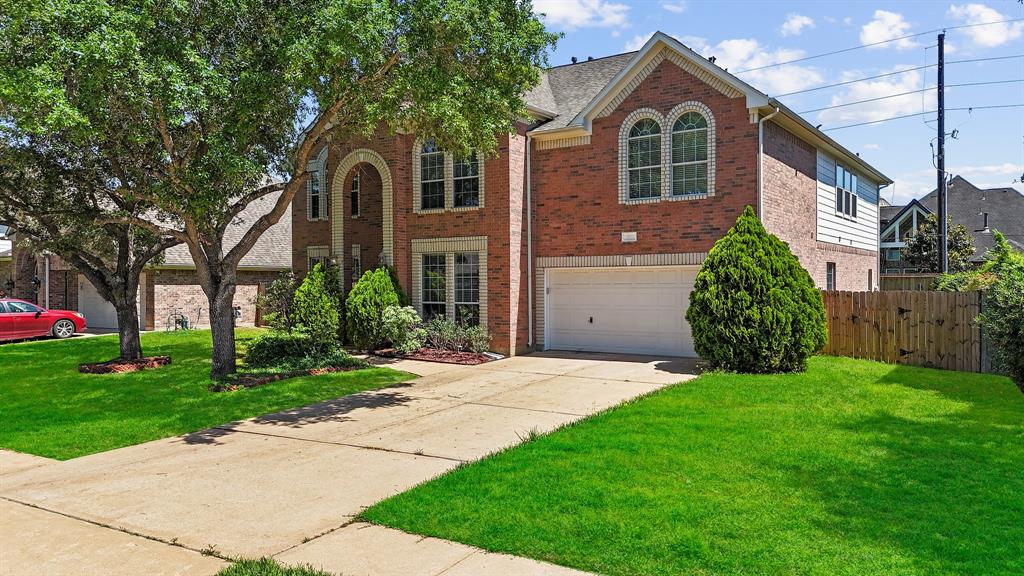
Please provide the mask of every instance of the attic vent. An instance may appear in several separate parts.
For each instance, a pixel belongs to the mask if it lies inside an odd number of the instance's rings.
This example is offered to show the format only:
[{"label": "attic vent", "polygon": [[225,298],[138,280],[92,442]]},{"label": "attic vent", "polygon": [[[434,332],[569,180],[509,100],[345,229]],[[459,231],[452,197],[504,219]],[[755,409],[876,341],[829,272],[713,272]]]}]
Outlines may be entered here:
[{"label": "attic vent", "polygon": [[577,57],[573,56],[572,58],[571,56],[571,62],[572,64],[576,64],[577,62]]},{"label": "attic vent", "polygon": [[587,59],[587,61],[592,61],[594,59],[593,56],[588,56]]},{"label": "attic vent", "polygon": [[716,62],[716,57],[712,56],[711,56],[709,57],[708,58],[709,62],[713,64]]}]

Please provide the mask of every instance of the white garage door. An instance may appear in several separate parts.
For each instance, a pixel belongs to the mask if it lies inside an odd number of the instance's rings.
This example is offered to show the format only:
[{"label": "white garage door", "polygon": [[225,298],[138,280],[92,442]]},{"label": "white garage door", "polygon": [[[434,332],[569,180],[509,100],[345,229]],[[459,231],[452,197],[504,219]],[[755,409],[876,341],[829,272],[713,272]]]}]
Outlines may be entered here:
[{"label": "white garage door", "polygon": [[[78,299],[78,311],[85,315],[88,328],[94,329],[117,330],[117,317],[115,309],[112,304],[103,299],[90,281],[83,276],[79,274]],[[140,305],[139,311],[140,318],[145,316],[142,308],[141,291],[137,301]]]},{"label": "white garage door", "polygon": [[699,266],[685,267],[552,269],[547,270],[546,319],[546,348],[553,349],[683,356],[696,356],[689,326],[684,317]]}]

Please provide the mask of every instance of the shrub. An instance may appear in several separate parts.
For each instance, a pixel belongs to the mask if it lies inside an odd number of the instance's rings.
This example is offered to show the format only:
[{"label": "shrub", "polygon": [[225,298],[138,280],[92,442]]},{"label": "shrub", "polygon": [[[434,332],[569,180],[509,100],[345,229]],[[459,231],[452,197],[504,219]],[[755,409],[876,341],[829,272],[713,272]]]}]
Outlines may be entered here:
[{"label": "shrub", "polygon": [[342,267],[336,264],[326,264],[324,270],[324,288],[330,300],[337,311],[339,320],[337,334],[337,340],[340,342],[345,342],[346,329],[345,304],[346,295],[344,287]]},{"label": "shrub", "polygon": [[395,291],[399,299],[399,305],[403,307],[411,306],[411,299],[402,289],[397,273],[393,267],[385,265],[381,267],[386,269]]},{"label": "shrub", "polygon": [[785,243],[767,232],[749,205],[728,233],[715,243],[697,276],[686,317],[691,327],[697,353],[711,363],[713,367],[742,372],[763,373],[805,370],[807,358],[823,347],[827,339],[827,327],[822,297],[809,275]]},{"label": "shrub", "polygon": [[415,309],[410,306],[389,306],[382,312],[382,323],[383,337],[392,344],[396,351],[402,354],[407,354],[422,347],[424,342],[426,332],[421,326],[422,321]]},{"label": "shrub", "polygon": [[339,315],[336,302],[327,287],[327,275],[324,268],[321,264],[317,264],[307,275],[295,293],[294,302],[294,315],[296,328],[309,336],[314,346],[338,341],[339,327]]},{"label": "shrub", "polygon": [[283,272],[268,285],[265,293],[257,296],[255,304],[261,311],[265,323],[273,329],[282,331],[291,332],[294,327],[293,308],[294,297],[298,284],[293,272]]},{"label": "shrub", "polygon": [[337,341],[316,345],[308,334],[297,332],[290,333],[282,332],[269,332],[260,336],[249,345],[245,358],[247,368],[264,369],[274,369],[274,371],[295,371],[331,367],[343,368],[347,367],[366,366],[365,362],[348,355]]},{"label": "shrub", "polygon": [[353,343],[359,348],[365,350],[375,350],[388,341],[382,324],[382,315],[387,306],[400,306],[400,301],[390,274],[384,267],[366,271],[352,289],[346,302],[348,334]]},{"label": "shrub", "polygon": [[478,326],[471,326],[458,323],[444,316],[439,316],[432,319],[424,325],[426,345],[431,348],[456,351],[471,351],[479,353],[488,351],[490,343],[490,337],[485,328]]},{"label": "shrub", "polygon": [[1020,389],[1024,392],[1024,254],[1013,249],[1002,233],[994,231],[995,246],[986,256],[986,261],[981,268],[982,273],[994,275],[997,279],[985,293],[983,310],[979,317],[984,335],[991,345],[993,366],[996,370],[1011,377]]}]

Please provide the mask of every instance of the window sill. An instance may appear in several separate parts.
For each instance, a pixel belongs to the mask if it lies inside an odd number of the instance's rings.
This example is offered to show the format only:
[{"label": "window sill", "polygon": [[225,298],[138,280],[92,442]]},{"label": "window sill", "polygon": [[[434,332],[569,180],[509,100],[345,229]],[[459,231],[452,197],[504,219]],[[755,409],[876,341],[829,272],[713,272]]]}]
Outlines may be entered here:
[{"label": "window sill", "polygon": [[857,222],[859,218],[853,217],[848,215],[843,212],[840,212],[836,211],[835,214],[836,217],[852,222]]},{"label": "window sill", "polygon": [[628,205],[633,204],[646,204],[659,203],[663,201],[670,201],[668,202],[695,200],[707,199],[713,196],[713,193],[701,193],[698,194],[672,195],[668,194],[657,197],[647,198],[640,198],[632,199],[628,198],[620,200],[620,204]]}]

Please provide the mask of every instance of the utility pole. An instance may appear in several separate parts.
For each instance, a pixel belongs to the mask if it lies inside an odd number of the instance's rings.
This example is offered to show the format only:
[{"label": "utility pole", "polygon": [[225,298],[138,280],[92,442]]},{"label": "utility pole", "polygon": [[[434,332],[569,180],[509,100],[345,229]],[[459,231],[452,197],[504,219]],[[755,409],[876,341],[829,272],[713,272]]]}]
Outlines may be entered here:
[{"label": "utility pole", "polygon": [[945,114],[944,91],[944,42],[945,32],[939,34],[937,43],[938,53],[937,76],[937,126],[938,136],[936,164],[937,168],[937,197],[938,227],[937,250],[940,272],[944,274],[948,272],[947,237],[947,204],[945,162],[945,135],[944,126]]}]

